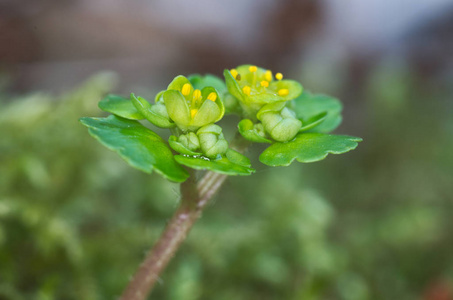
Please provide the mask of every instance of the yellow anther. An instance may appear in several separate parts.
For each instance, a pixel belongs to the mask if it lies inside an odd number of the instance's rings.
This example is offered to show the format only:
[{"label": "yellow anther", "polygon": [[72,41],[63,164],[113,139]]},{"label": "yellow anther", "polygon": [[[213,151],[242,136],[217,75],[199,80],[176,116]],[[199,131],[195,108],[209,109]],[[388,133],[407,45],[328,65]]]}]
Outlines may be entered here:
[{"label": "yellow anther", "polygon": [[251,88],[248,86],[244,86],[242,90],[246,95],[250,95],[251,91]]},{"label": "yellow anther", "polygon": [[196,115],[198,111],[197,109],[193,109],[189,112],[191,113],[191,117],[194,118],[195,114]]},{"label": "yellow anther", "polygon": [[289,94],[289,90],[287,89],[282,89],[278,90],[278,95],[281,96],[287,96]]},{"label": "yellow anther", "polygon": [[269,70],[265,72],[265,80],[270,81],[268,82],[272,81],[272,72]]},{"label": "yellow anther", "polygon": [[201,97],[201,91],[199,89],[195,89],[193,93],[193,100],[195,101],[199,101],[197,100],[201,99],[202,95]]},{"label": "yellow anther", "polygon": [[262,81],[261,80],[260,85],[264,87],[268,87],[269,86],[269,82],[267,81]]},{"label": "yellow anther", "polygon": [[257,67],[255,66],[250,66],[249,69],[250,73],[251,71],[252,73],[257,71]]},{"label": "yellow anther", "polygon": [[235,80],[238,74],[238,71],[235,69],[231,69],[230,72],[234,79],[235,77]]},{"label": "yellow anther", "polygon": [[181,90],[181,93],[185,96],[189,95],[191,90],[191,84],[189,83],[185,83],[187,84],[184,84]]},{"label": "yellow anther", "polygon": [[281,80],[283,77],[282,73],[277,73],[275,76],[277,80]]},{"label": "yellow anther", "polygon": [[207,99],[211,100],[211,101],[215,102],[217,98],[217,94],[213,92],[212,92],[208,95]]}]

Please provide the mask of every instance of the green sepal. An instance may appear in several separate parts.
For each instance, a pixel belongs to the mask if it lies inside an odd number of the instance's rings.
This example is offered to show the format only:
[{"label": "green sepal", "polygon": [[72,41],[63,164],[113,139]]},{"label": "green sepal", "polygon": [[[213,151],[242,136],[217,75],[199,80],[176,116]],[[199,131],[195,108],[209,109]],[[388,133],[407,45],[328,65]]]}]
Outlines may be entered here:
[{"label": "green sepal", "polygon": [[280,102],[276,102],[267,104],[262,107],[257,113],[256,117],[258,118],[256,119],[260,119],[262,114],[269,112],[279,112],[285,107],[286,103],[281,101]]},{"label": "green sepal", "polygon": [[[224,105],[218,93],[215,88],[211,87],[206,87],[201,90],[202,99],[206,99],[202,104],[193,119],[192,124],[193,125],[198,127],[217,122],[222,119],[224,115],[225,109]],[[216,94],[216,102],[207,99],[208,95],[212,92]]]},{"label": "green sepal", "polygon": [[124,118],[134,120],[140,120],[145,119],[144,115],[138,111],[130,100],[117,95],[109,94],[99,102],[98,105],[101,110],[105,111]]},{"label": "green sepal", "polygon": [[159,102],[153,105],[151,105],[148,101],[141,97],[137,97],[131,92],[130,98],[133,105],[137,110],[140,113],[151,123],[158,127],[165,128],[172,128],[176,126],[176,124],[170,120],[164,104]]},{"label": "green sepal", "polygon": [[241,154],[237,153],[230,153],[230,157],[237,163],[235,163],[226,157],[221,157],[217,159],[210,159],[203,157],[175,155],[175,160],[179,163],[188,167],[199,170],[208,170],[223,174],[230,175],[241,175],[243,176],[250,175],[256,170],[248,166],[239,164],[237,162],[243,163],[249,160],[243,158],[239,158],[236,154],[242,155]]},{"label": "green sepal", "polygon": [[262,143],[272,143],[272,141],[268,139],[263,136],[264,132],[264,127],[261,135],[258,131],[255,124],[250,120],[248,119],[244,119],[239,122],[238,126],[238,130],[241,135],[246,139],[253,142]]},{"label": "green sepal", "polygon": [[356,137],[341,135],[333,135],[318,133],[299,133],[293,140],[285,143],[276,143],[267,148],[259,157],[260,161],[265,164],[271,166],[289,166],[295,159],[300,162],[306,163],[319,161],[325,158],[329,153],[334,154],[339,154],[347,152],[356,148],[358,144],[363,139]]},{"label": "green sepal", "polygon": [[314,128],[310,129],[311,132],[329,133],[338,127],[342,120],[341,112],[342,110],[342,103],[337,99],[326,95],[318,94],[314,94],[307,92],[305,92],[293,101],[293,108],[296,113],[297,118],[303,121],[311,119],[324,112],[327,112],[327,115],[323,122]]},{"label": "green sepal", "polygon": [[[184,84],[189,83],[190,85],[190,82],[186,77],[182,75],[178,75],[171,81],[167,88],[167,90],[174,90],[181,91]],[[193,93],[193,90],[190,92]],[[190,93],[190,97],[191,99],[191,95]]]},{"label": "green sepal", "polygon": [[243,97],[243,93],[240,88],[237,82],[232,75],[228,69],[225,69],[224,72],[224,76],[226,85],[229,92],[229,93],[242,102],[244,101]]},{"label": "green sepal", "polygon": [[314,116],[309,119],[305,120],[302,120],[302,122],[303,126],[299,129],[299,133],[300,132],[306,131],[312,129],[322,123],[327,117],[328,112],[323,112],[319,114]]},{"label": "green sepal", "polygon": [[183,95],[179,91],[175,90],[166,90],[162,96],[170,118],[183,130],[187,130],[188,127],[191,120],[190,112],[189,107]]},{"label": "green sepal", "polygon": [[151,173],[153,170],[170,180],[178,182],[184,182],[189,176],[188,172],[175,161],[172,151],[161,137],[149,129],[140,124],[139,122],[112,115],[106,118],[91,118],[87,117],[79,119],[81,123],[89,128],[89,133],[102,144],[111,150],[116,152],[131,166],[147,173]]},{"label": "green sepal", "polygon": [[154,101],[156,103],[164,103],[163,97],[162,97],[164,92],[167,90],[164,90],[160,91],[160,92],[156,94]]},{"label": "green sepal", "polygon": [[177,137],[172,135],[173,136],[170,136],[168,141],[171,148],[177,152],[181,154],[196,156],[201,155],[203,154],[200,152],[196,152],[189,149],[180,142],[179,142]]},{"label": "green sepal", "polygon": [[226,85],[225,84],[223,80],[216,76],[209,74],[202,76],[198,74],[192,74],[187,77],[187,78],[194,88],[195,89],[199,89],[201,90],[206,87],[212,87],[216,89],[218,93],[222,94],[227,91]]}]

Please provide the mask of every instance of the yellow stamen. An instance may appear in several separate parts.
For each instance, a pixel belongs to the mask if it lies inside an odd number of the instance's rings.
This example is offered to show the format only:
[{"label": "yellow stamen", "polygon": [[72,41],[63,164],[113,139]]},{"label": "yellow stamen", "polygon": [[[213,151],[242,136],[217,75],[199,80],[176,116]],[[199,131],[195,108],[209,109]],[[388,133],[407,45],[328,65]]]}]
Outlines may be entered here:
[{"label": "yellow stamen", "polygon": [[270,82],[271,80],[272,82],[272,72],[269,70],[265,72],[265,79]]},{"label": "yellow stamen", "polygon": [[251,71],[252,73],[257,71],[257,67],[255,66],[250,66],[249,69],[250,73]]},{"label": "yellow stamen", "polygon": [[230,72],[234,79],[235,77],[235,80],[238,74],[238,71],[235,69],[231,69]]},{"label": "yellow stamen", "polygon": [[187,84],[184,84],[181,90],[181,93],[185,96],[189,95],[191,90],[191,84],[189,83],[185,83]]},{"label": "yellow stamen", "polygon": [[289,90],[287,89],[281,89],[278,91],[278,95],[281,96],[287,96],[289,94]]},{"label": "yellow stamen", "polygon": [[267,81],[262,81],[261,80],[260,85],[264,87],[268,87],[269,86],[269,82]]},{"label": "yellow stamen", "polygon": [[250,95],[251,89],[249,86],[243,86],[245,87],[241,90],[247,95]]},{"label": "yellow stamen", "polygon": [[194,118],[195,114],[196,115],[198,111],[197,109],[193,109],[189,112],[191,113],[191,117]]},{"label": "yellow stamen", "polygon": [[207,99],[211,100],[211,101],[215,102],[217,98],[217,94],[213,92],[212,92],[208,95]]},{"label": "yellow stamen", "polygon": [[195,101],[195,102],[201,99],[202,95],[201,97],[201,91],[199,89],[195,89],[193,93],[193,101]]},{"label": "yellow stamen", "polygon": [[283,77],[282,73],[277,73],[275,76],[277,80],[281,80]]}]

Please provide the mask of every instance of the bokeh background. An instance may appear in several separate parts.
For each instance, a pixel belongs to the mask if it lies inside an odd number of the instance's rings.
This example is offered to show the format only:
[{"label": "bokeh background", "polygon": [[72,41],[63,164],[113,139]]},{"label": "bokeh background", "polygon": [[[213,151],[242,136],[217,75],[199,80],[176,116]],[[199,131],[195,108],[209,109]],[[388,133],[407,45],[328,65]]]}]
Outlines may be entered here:
[{"label": "bokeh background", "polygon": [[[268,168],[255,159],[263,148],[254,146],[249,152],[258,173],[246,178],[230,178],[199,221],[159,282],[150,299],[199,300],[399,299],[452,300],[453,296],[453,0],[321,0],[317,1],[273,0],[188,1],[180,0],[1,0],[0,5],[0,299],[28,299],[116,299],[178,205],[178,186],[154,174],[150,176],[128,167],[125,162],[92,139],[76,119],[83,116],[102,116],[96,104],[109,91],[127,96],[131,91],[150,99],[178,74],[211,73],[221,76],[223,69],[249,62],[284,74],[301,82],[307,90],[336,96],[344,102],[344,122],[336,132],[365,138],[355,151],[313,164],[294,164],[286,168]],[[237,121],[233,118],[229,120],[232,127]]]}]

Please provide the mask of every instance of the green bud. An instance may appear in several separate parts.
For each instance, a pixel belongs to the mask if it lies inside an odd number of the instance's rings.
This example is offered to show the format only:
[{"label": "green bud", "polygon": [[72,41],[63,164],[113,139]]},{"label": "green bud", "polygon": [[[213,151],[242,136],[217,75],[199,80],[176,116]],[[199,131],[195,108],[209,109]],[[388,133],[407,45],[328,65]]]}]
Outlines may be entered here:
[{"label": "green bud", "polygon": [[176,136],[170,136],[169,140],[169,144],[173,150],[182,154],[191,155],[201,155],[201,152],[199,152],[200,148],[200,144],[198,136],[194,133],[193,132],[189,132],[189,133],[181,135],[177,138]]},{"label": "green bud", "polygon": [[197,132],[200,142],[200,146],[202,151],[204,155],[210,158],[214,158],[220,155],[224,155],[228,149],[228,143],[225,139],[220,126],[214,124],[210,124],[199,129]]},{"label": "green bud", "polygon": [[281,142],[285,142],[290,140],[294,138],[299,131],[302,126],[302,122],[300,120],[296,119],[294,113],[285,107],[279,112],[272,111],[258,112],[258,118],[262,123],[266,132],[275,140]]},{"label": "green bud", "polygon": [[187,148],[192,151],[195,151],[199,149],[200,148],[200,144],[198,136],[193,132],[189,132],[188,134],[184,134],[180,136],[179,137],[179,142],[185,146]]}]

